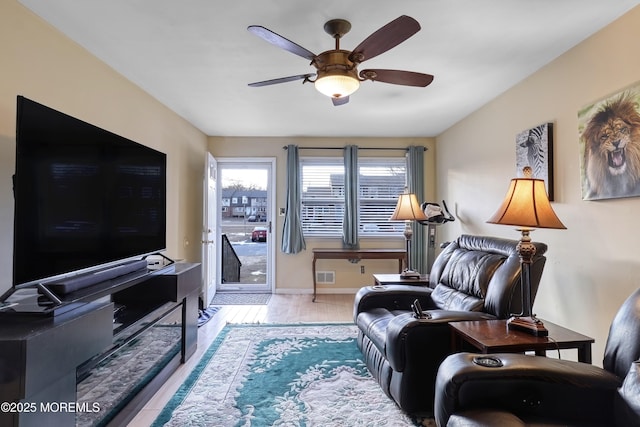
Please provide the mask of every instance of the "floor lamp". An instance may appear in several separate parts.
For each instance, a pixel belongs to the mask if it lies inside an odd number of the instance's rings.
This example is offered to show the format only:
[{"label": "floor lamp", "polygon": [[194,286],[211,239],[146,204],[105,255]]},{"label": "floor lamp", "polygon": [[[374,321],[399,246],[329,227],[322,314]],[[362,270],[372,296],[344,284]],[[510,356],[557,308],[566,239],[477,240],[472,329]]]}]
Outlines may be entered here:
[{"label": "floor lamp", "polygon": [[530,178],[530,168],[525,168],[525,178],[512,179],[509,189],[499,210],[486,222],[496,224],[516,226],[521,233],[521,238],[517,247],[521,263],[521,269],[522,313],[515,315],[508,320],[508,328],[521,330],[537,336],[547,336],[548,332],[543,323],[532,312],[532,301],[530,275],[530,269],[536,250],[535,245],[531,243],[530,231],[536,228],[566,229],[553,210],[547,196],[544,180]]},{"label": "floor lamp", "polygon": [[392,215],[389,219],[390,221],[403,220],[405,221],[405,226],[404,233],[406,248],[406,257],[407,259],[406,268],[401,274],[401,278],[405,279],[410,278],[420,278],[420,273],[419,273],[411,268],[411,240],[413,233],[411,221],[424,221],[428,219],[421,208],[420,203],[418,203],[416,195],[412,193],[405,193],[400,195],[395,209]]}]

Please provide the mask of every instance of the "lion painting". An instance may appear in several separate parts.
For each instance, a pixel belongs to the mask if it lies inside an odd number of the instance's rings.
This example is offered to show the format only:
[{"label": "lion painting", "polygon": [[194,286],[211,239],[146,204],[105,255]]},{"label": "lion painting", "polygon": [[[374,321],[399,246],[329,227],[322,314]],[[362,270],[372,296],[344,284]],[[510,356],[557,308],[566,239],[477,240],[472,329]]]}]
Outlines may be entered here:
[{"label": "lion painting", "polygon": [[584,168],[587,181],[588,190],[585,198],[591,199],[625,197],[640,195],[640,115],[637,110],[638,106],[629,93],[624,93],[618,97],[605,103],[588,121],[581,137],[584,142]]}]

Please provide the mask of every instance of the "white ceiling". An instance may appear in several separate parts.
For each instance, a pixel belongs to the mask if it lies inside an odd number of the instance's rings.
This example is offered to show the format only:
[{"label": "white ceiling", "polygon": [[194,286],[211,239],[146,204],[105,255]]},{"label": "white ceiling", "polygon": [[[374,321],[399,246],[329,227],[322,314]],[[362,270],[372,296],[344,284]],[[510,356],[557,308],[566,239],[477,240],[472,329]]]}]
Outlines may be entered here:
[{"label": "white ceiling", "polygon": [[[240,1],[236,0],[19,0],[21,3],[208,135],[221,136],[435,136],[640,3],[640,0],[351,0],[302,1],[280,0]],[[316,71],[306,60],[272,45],[245,30],[251,24],[262,25],[317,54],[334,48],[334,41],[322,28],[328,19],[341,18],[351,21],[352,29],[341,41],[341,49],[351,50],[370,34],[400,15],[409,15],[420,22],[422,30],[395,48],[364,63],[360,68],[389,68],[434,74],[434,82],[426,88],[407,87],[367,81],[351,97],[350,104],[336,107],[313,87],[300,81],[249,89],[248,83]]]}]

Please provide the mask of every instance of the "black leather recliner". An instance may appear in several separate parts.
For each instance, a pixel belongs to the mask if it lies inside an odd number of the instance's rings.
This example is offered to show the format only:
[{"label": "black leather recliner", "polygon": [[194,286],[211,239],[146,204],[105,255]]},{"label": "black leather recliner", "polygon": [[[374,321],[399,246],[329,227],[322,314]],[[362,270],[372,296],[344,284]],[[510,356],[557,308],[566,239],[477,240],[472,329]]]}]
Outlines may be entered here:
[{"label": "black leather recliner", "polygon": [[[428,286],[394,285],[361,288],[355,297],[354,320],[359,329],[358,345],[364,356],[368,369],[386,394],[393,399],[406,412],[414,414],[432,414],[436,372],[441,361],[452,352],[452,339],[448,323],[462,320],[503,319],[521,311],[520,261],[516,248],[519,241],[490,237],[462,235],[448,245],[435,260],[430,273]],[[532,302],[535,297],[546,259],[544,255],[547,249],[546,244],[536,243],[537,252],[530,270],[532,295]],[[416,298],[429,318],[421,319],[414,317],[411,306]]]},{"label": "black leather recliner", "polygon": [[479,366],[472,360],[479,355],[464,353],[451,355],[441,365],[437,376],[435,406],[436,423],[441,427],[526,426],[579,426],[640,427],[640,288],[625,301],[612,322],[604,353],[603,368],[579,362],[518,354],[495,354],[490,356],[501,361],[503,365],[494,368]]}]

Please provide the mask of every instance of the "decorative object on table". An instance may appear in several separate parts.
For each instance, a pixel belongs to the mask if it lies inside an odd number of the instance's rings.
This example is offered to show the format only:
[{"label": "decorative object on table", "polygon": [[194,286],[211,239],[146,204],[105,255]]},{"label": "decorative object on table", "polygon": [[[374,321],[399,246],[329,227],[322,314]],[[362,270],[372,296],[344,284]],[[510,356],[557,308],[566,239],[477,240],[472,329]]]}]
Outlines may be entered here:
[{"label": "decorative object on table", "polygon": [[427,274],[430,274],[435,257],[436,230],[436,226],[455,221],[455,217],[450,213],[444,200],[442,200],[442,208],[438,203],[425,202],[420,206],[428,219],[425,221],[417,221],[421,224],[427,226],[427,233],[428,237],[427,246]]},{"label": "decorative object on table", "polygon": [[640,83],[585,107],[578,112],[578,129],[580,137],[581,167],[580,166],[582,196],[583,200],[593,200],[640,196]]},{"label": "decorative object on table", "polygon": [[554,201],[553,170],[553,123],[544,123],[519,133],[516,137],[516,178],[524,177],[522,173],[524,167],[529,166],[532,170],[532,178],[541,179],[545,181],[547,194],[550,201]]},{"label": "decorative object on table", "polygon": [[395,210],[389,220],[394,221],[405,220],[405,226],[404,233],[406,247],[407,267],[401,274],[401,278],[419,278],[421,274],[411,268],[411,239],[413,235],[412,221],[425,221],[428,219],[418,203],[416,195],[405,190],[405,192],[399,196]]},{"label": "decorative object on table", "polygon": [[435,426],[432,418],[414,418],[402,412],[382,391],[368,372],[356,345],[357,328],[354,324],[325,323],[288,325],[267,325],[227,324],[151,426],[213,425],[217,426],[258,425],[311,425],[326,426],[391,425],[400,427]]},{"label": "decorative object on table", "polygon": [[525,167],[524,173],[525,177],[512,179],[509,189],[499,210],[486,222],[496,224],[517,226],[522,235],[518,247],[521,263],[522,312],[510,318],[507,324],[510,329],[522,330],[538,336],[547,336],[548,332],[542,321],[536,318],[532,311],[530,268],[536,249],[532,242],[529,234],[532,229],[539,228],[566,229],[553,210],[546,194],[544,180],[530,178],[531,171],[529,167]]},{"label": "decorative object on table", "polygon": [[424,202],[421,207],[427,219],[423,221],[418,221],[422,224],[442,224],[455,221],[455,218],[449,211],[445,201],[442,199],[442,208],[439,204],[431,202]]}]

